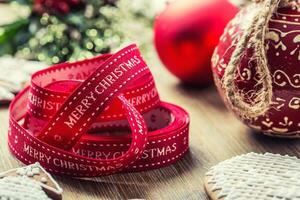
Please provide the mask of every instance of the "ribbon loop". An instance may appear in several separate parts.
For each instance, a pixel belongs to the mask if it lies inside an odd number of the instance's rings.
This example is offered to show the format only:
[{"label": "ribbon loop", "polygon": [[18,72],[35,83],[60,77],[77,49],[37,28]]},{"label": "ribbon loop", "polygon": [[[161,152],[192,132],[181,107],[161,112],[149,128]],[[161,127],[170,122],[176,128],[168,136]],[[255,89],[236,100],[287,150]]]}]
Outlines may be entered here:
[{"label": "ribbon loop", "polygon": [[148,70],[147,66],[139,55],[139,53],[136,46],[132,45],[122,50],[109,58],[79,86],[76,89],[68,98],[55,115],[48,123],[37,137],[51,145],[67,150],[74,146],[83,133],[87,132],[88,128],[114,97],[120,93],[124,87],[125,87],[132,81],[136,79],[138,75],[142,75],[149,71]]},{"label": "ribbon loop", "polygon": [[[68,63],[60,64],[38,72],[32,76],[31,86],[19,93],[10,106],[10,113],[9,146],[12,152],[18,159],[27,164],[38,162],[46,169],[55,174],[79,177],[92,177],[124,171],[136,171],[161,167],[174,162],[183,156],[188,148],[188,133],[189,117],[183,109],[167,103],[160,102],[151,73],[135,45],[131,45],[113,55],[106,55],[87,60],[74,63]],[[131,135],[126,133],[131,130]]]}]

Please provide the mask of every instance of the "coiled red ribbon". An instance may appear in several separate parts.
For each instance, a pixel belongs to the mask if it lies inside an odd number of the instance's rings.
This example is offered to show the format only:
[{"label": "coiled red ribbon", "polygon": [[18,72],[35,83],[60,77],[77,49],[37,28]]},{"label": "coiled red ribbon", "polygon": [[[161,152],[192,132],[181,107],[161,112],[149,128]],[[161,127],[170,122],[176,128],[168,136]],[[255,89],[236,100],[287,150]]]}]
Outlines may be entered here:
[{"label": "coiled red ribbon", "polygon": [[[92,177],[124,171],[129,172],[159,168],[175,162],[182,157],[188,149],[188,139],[189,115],[180,107],[160,101],[153,78],[136,45],[131,45],[112,55],[104,55],[80,62],[59,64],[33,74],[30,86],[19,93],[10,105],[10,122],[8,142],[12,153],[21,161],[26,164],[38,162],[49,171],[55,174],[79,177]],[[131,134],[126,134],[131,128]]]}]

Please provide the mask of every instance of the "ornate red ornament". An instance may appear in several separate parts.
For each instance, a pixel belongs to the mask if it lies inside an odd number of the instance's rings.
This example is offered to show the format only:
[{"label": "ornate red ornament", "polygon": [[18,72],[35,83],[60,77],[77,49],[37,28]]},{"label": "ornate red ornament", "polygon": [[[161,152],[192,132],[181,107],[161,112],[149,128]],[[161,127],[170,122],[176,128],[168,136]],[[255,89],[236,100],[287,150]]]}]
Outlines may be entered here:
[{"label": "ornate red ornament", "polygon": [[[222,97],[229,108],[233,110],[247,125],[255,129],[268,135],[283,137],[300,137],[300,131],[300,70],[299,66],[300,58],[300,13],[297,6],[281,7],[273,15],[269,21],[267,31],[265,37],[265,46],[268,66],[272,80],[272,102],[267,111],[262,115],[253,118],[247,119],[240,116],[238,110],[233,108],[224,94],[224,89],[222,83],[224,76],[225,69],[227,68],[233,52],[237,47],[237,43],[246,29],[248,20],[255,11],[251,7],[243,9],[227,26],[223,35],[221,36],[219,44],[215,50],[212,61],[212,67],[216,84]],[[260,86],[257,83],[257,63],[250,58],[253,53],[253,48],[248,48],[244,50],[241,64],[238,68],[234,82],[238,90],[244,97],[246,102],[256,93]]]},{"label": "ornate red ornament", "polygon": [[200,86],[209,84],[212,80],[212,76],[210,66],[210,59],[214,49],[228,21],[234,17],[238,9],[225,0],[190,0],[184,1],[178,0],[168,5],[166,9],[156,18],[154,29],[154,37],[156,49],[161,60],[168,70],[181,80],[186,83]]}]

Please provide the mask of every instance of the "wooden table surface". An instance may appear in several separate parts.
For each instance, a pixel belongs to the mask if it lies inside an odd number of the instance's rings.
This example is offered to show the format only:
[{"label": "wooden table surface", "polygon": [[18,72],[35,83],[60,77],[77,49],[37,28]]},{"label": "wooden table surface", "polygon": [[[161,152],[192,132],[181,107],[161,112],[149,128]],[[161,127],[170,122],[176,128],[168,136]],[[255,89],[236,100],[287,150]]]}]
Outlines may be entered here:
[{"label": "wooden table surface", "polygon": [[[153,51],[146,55],[146,59],[154,75],[158,89],[162,99],[179,105],[185,108],[190,114],[191,119],[190,132],[190,150],[183,159],[171,166],[156,170],[136,173],[121,174],[98,178],[94,181],[90,181],[67,178],[55,177],[64,190],[63,199],[67,200],[72,199],[89,200],[96,199],[168,199],[172,200],[187,199],[208,199],[204,190],[203,183],[204,174],[210,167],[224,160],[236,155],[251,152],[270,152],[300,156],[300,140],[279,139],[267,137],[253,132],[236,119],[224,106],[217,93],[214,87],[199,89],[188,88],[183,86],[171,75],[167,72],[159,61],[153,49]],[[0,154],[0,171],[4,171],[22,165],[10,154],[7,145],[8,112],[7,107],[0,108],[0,119],[1,123],[0,130],[1,137]],[[0,6],[0,16],[7,10]]]}]

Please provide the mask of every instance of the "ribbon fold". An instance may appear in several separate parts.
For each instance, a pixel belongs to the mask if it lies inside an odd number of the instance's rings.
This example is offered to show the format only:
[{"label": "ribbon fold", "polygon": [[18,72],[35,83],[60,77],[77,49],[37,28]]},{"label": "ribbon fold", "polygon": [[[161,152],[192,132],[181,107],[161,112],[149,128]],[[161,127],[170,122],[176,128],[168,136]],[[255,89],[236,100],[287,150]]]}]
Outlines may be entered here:
[{"label": "ribbon fold", "polygon": [[153,78],[136,45],[131,45],[112,55],[103,55],[90,59],[73,63],[65,63],[56,65],[40,71],[32,75],[31,85],[18,94],[10,106],[10,118],[8,140],[10,150],[19,160],[26,164],[38,162],[51,173],[76,177],[93,177],[120,172],[131,172],[159,168],[175,162],[182,157],[188,149],[188,139],[189,115],[180,107],[160,101]]}]

